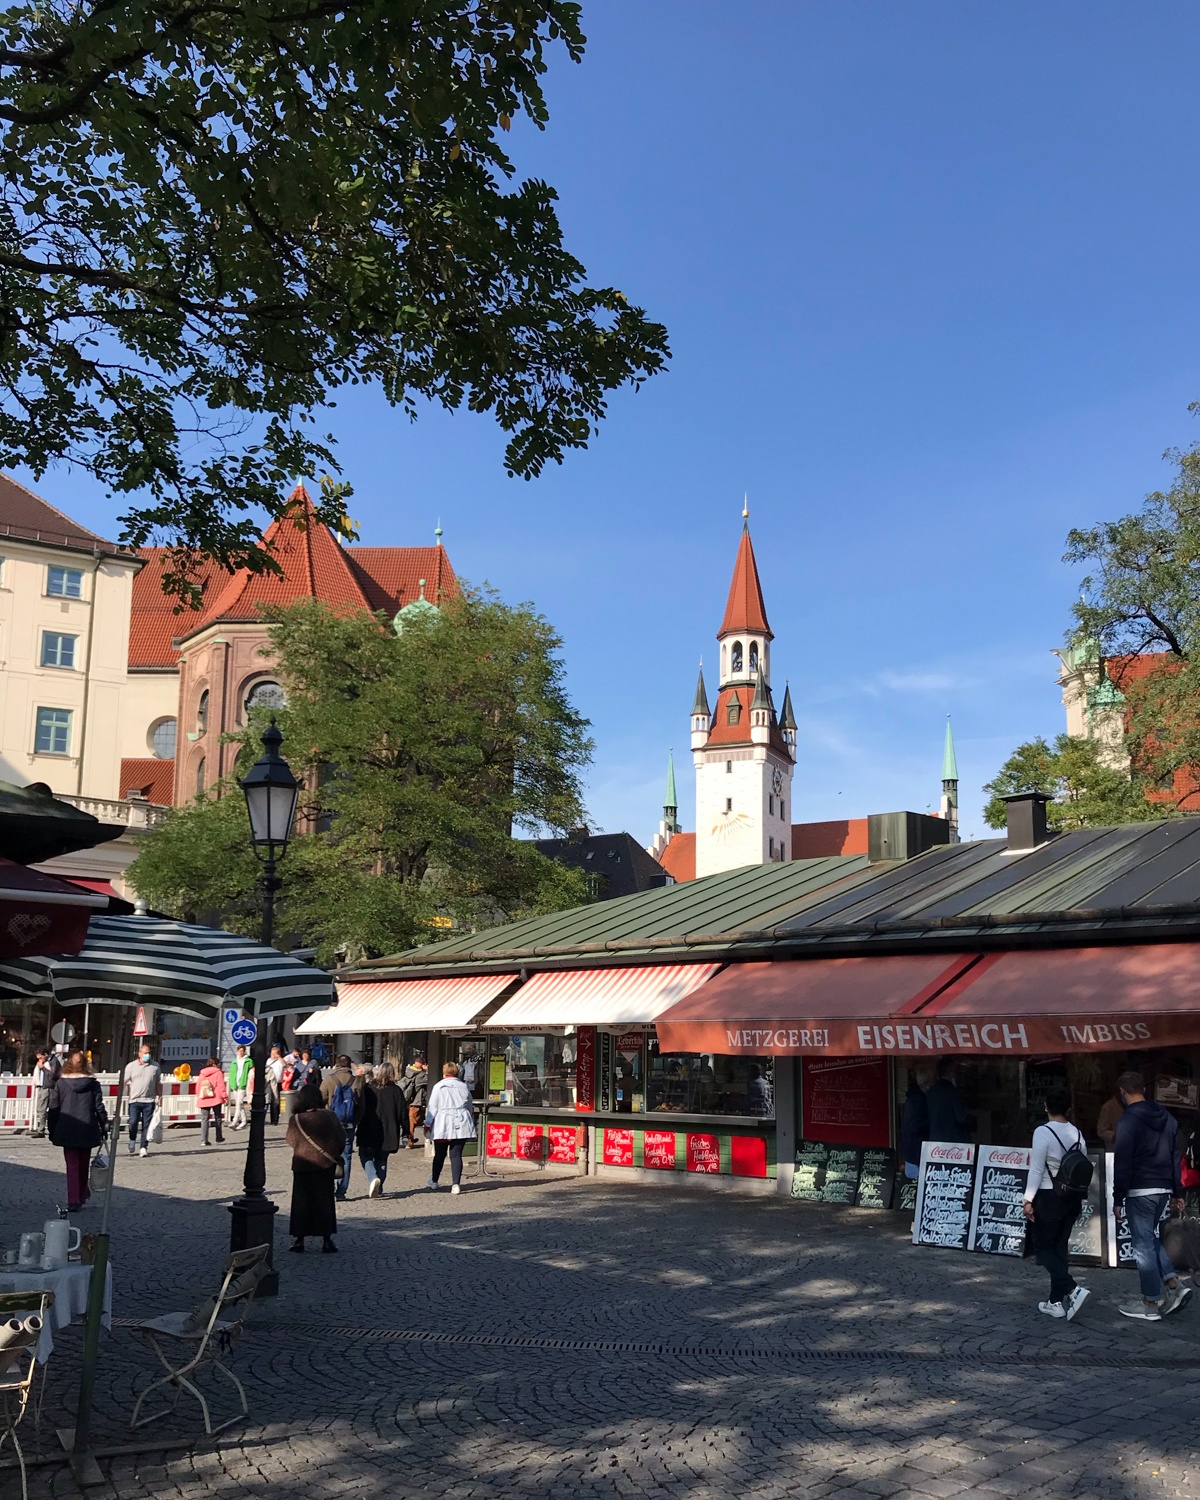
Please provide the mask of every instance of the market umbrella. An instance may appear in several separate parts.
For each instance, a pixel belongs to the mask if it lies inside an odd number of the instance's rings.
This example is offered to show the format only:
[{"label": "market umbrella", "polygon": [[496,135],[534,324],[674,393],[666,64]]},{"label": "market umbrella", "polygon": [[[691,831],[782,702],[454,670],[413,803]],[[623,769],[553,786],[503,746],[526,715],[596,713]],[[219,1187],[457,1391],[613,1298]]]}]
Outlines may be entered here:
[{"label": "market umbrella", "polygon": [[263,944],[217,929],[170,920],[136,916],[92,916],[83,948],[75,954],[0,960],[0,994],[29,998],[50,997],[62,1005],[83,1002],[146,1003],[204,1018],[213,1019],[232,998],[246,1011],[260,1017],[327,1006],[334,1001],[332,976]]}]

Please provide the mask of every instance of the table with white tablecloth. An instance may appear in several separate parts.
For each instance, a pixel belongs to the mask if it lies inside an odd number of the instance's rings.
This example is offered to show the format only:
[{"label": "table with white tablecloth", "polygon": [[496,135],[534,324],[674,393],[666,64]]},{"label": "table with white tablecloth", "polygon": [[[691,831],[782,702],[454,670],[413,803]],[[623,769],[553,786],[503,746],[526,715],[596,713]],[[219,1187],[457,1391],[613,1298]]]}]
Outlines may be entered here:
[{"label": "table with white tablecloth", "polygon": [[[72,1263],[61,1269],[49,1271],[40,1269],[21,1271],[7,1267],[0,1269],[0,1293],[50,1291],[54,1293],[55,1301],[40,1335],[37,1352],[38,1363],[45,1363],[53,1349],[53,1333],[84,1317],[86,1312],[92,1269],[90,1265]],[[111,1329],[112,1266],[109,1262],[106,1272],[102,1319],[103,1326]]]}]

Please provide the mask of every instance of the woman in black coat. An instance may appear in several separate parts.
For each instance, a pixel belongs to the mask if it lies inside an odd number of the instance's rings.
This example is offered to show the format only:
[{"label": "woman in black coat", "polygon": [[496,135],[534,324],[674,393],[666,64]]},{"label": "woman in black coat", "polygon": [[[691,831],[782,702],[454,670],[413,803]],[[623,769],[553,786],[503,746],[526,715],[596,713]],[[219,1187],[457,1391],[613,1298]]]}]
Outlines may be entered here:
[{"label": "woman in black coat", "polygon": [[368,1197],[382,1196],[390,1156],[401,1147],[408,1110],[407,1104],[395,1080],[395,1071],[391,1064],[382,1064],[375,1070],[374,1081],[364,1089],[364,1114],[356,1133],[360,1157],[368,1182]]},{"label": "woman in black coat", "polygon": [[335,1183],[337,1169],[341,1168],[346,1139],[346,1130],[330,1109],[325,1108],[319,1086],[308,1082],[294,1095],[285,1139],[293,1151],[293,1183],[289,1227],[293,1238],[292,1251],[303,1252],[305,1236],[321,1237],[323,1253],[336,1253],[333,1237],[336,1232]]},{"label": "woman in black coat", "polygon": [[108,1122],[100,1084],[92,1075],[84,1052],[77,1051],[70,1054],[59,1078],[50,1090],[47,1117],[50,1140],[63,1150],[66,1165],[68,1212],[78,1212],[90,1198],[89,1171],[92,1151],[101,1144]]}]

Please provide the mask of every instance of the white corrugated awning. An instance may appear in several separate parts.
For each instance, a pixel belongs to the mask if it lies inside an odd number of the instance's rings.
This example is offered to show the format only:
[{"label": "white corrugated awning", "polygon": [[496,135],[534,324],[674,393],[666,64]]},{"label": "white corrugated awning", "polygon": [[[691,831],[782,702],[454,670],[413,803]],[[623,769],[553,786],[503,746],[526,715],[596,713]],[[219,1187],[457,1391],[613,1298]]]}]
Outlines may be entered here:
[{"label": "white corrugated awning", "polygon": [[295,1029],[299,1034],[358,1033],[460,1029],[466,1026],[517,977],[514,973],[439,979],[345,982],[338,984],[339,1005],[315,1013]]},{"label": "white corrugated awning", "polygon": [[712,963],[540,973],[530,978],[486,1023],[488,1027],[510,1028],[543,1025],[594,1025],[617,1026],[653,1022],[657,1016],[706,982],[722,965]]}]

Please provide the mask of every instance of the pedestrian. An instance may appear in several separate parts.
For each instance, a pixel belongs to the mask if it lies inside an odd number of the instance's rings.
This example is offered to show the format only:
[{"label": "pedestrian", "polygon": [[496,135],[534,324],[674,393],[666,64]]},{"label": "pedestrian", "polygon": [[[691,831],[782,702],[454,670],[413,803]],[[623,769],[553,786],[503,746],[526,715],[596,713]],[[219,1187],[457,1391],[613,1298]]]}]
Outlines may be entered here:
[{"label": "pedestrian", "polygon": [[341,1124],[346,1137],[343,1149],[343,1173],[335,1188],[338,1200],[345,1199],[348,1191],[356,1128],[362,1116],[364,1097],[364,1078],[362,1072],[355,1070],[348,1055],[343,1054],[336,1059],[335,1066],[325,1077],[320,1087],[323,1102]]},{"label": "pedestrian", "polygon": [[416,1132],[425,1117],[429,1091],[427,1066],[423,1058],[417,1056],[405,1071],[399,1087],[408,1107],[408,1138],[405,1149],[417,1147]]},{"label": "pedestrian", "polygon": [[451,1161],[452,1182],[451,1194],[459,1194],[465,1141],[475,1137],[476,1129],[470,1091],[460,1079],[458,1064],[448,1061],[443,1067],[443,1078],[429,1090],[425,1122],[426,1136],[435,1142],[432,1169],[427,1185],[436,1191],[442,1167],[448,1153]]},{"label": "pedestrian", "polygon": [[54,1054],[44,1049],[37,1051],[33,1074],[33,1117],[30,1138],[44,1138],[46,1134],[47,1113],[51,1091],[61,1072],[61,1066]]},{"label": "pedestrian", "polygon": [[373,1081],[365,1087],[363,1115],[357,1130],[359,1156],[368,1179],[368,1197],[381,1197],[386,1181],[389,1159],[401,1146],[408,1114],[407,1106],[395,1079],[395,1071],[392,1065],[385,1063],[376,1068]]},{"label": "pedestrian", "polygon": [[1033,1133],[1030,1168],[1023,1203],[1024,1218],[1030,1223],[1034,1251],[1039,1264],[1050,1274],[1050,1299],[1038,1303],[1038,1311],[1049,1316],[1072,1320],[1090,1293],[1075,1282],[1069,1271],[1069,1240],[1082,1208],[1083,1194],[1067,1190],[1055,1181],[1065,1155],[1074,1148],[1087,1154],[1083,1133],[1067,1119],[1072,1097],[1067,1083],[1055,1083],[1048,1087],[1045,1098],[1047,1122],[1038,1126]]},{"label": "pedestrian", "polygon": [[247,1108],[253,1086],[253,1063],[245,1046],[240,1044],[236,1048],[235,1058],[229,1064],[227,1083],[231,1107],[230,1126],[233,1130],[243,1129],[247,1123]]},{"label": "pedestrian", "polygon": [[936,1073],[929,1063],[919,1063],[911,1071],[901,1119],[899,1145],[907,1180],[918,1179],[922,1145],[931,1138],[927,1093],[935,1081]]},{"label": "pedestrian", "polygon": [[1124,1209],[1139,1275],[1141,1297],[1119,1307],[1122,1316],[1154,1322],[1178,1310],[1191,1294],[1191,1288],[1183,1286],[1161,1242],[1160,1224],[1169,1206],[1181,1211],[1184,1205],[1177,1121],[1161,1104],[1146,1099],[1144,1077],[1134,1070],[1122,1073],[1116,1082],[1124,1108],[1116,1128],[1113,1197],[1117,1210]]},{"label": "pedestrian", "polygon": [[298,1057],[293,1061],[291,1076],[288,1083],[288,1092],[294,1096],[308,1083],[319,1085],[321,1081],[321,1070],[313,1060],[310,1052],[306,1049],[302,1049]]},{"label": "pedestrian", "polygon": [[750,1115],[763,1117],[772,1116],[774,1112],[773,1095],[770,1081],[765,1075],[761,1066],[753,1063],[749,1070],[749,1079],[747,1089],[747,1108]]},{"label": "pedestrian", "polygon": [[929,1140],[937,1142],[950,1142],[967,1143],[971,1141],[976,1127],[976,1120],[968,1111],[956,1082],[956,1064],[952,1058],[944,1058],[938,1062],[935,1081],[925,1095],[929,1121]]},{"label": "pedestrian", "polygon": [[215,1137],[218,1144],[223,1143],[223,1107],[228,1099],[226,1078],[215,1057],[210,1056],[197,1079],[196,1095],[202,1122],[202,1146],[210,1145],[210,1126],[215,1125]]},{"label": "pedestrian", "polygon": [[50,1141],[63,1150],[67,1180],[68,1212],[76,1212],[83,1208],[90,1196],[89,1173],[92,1151],[100,1145],[107,1131],[108,1119],[99,1082],[93,1077],[84,1051],[74,1051],[69,1054],[60,1076],[52,1087],[47,1112]]},{"label": "pedestrian", "polygon": [[268,1104],[269,1120],[272,1125],[278,1124],[280,1117],[281,1098],[285,1065],[282,1049],[279,1044],[274,1044],[271,1048],[269,1057],[266,1064],[266,1079],[268,1094]]},{"label": "pedestrian", "polygon": [[162,1093],[161,1070],[153,1060],[149,1045],[143,1041],[139,1045],[137,1058],[125,1069],[124,1090],[129,1106],[129,1155],[139,1153],[143,1159],[148,1155],[149,1131],[155,1108],[161,1105]]},{"label": "pedestrian", "polygon": [[1107,1152],[1115,1150],[1117,1125],[1125,1109],[1121,1101],[1119,1091],[1114,1084],[1113,1092],[1099,1109],[1096,1126],[1096,1132]]},{"label": "pedestrian", "polygon": [[286,1139],[293,1152],[292,1170],[293,1180],[289,1229],[293,1239],[291,1251],[302,1253],[306,1236],[321,1236],[323,1253],[336,1253],[333,1237],[336,1233],[335,1177],[345,1146],[346,1132],[331,1111],[324,1107],[320,1087],[310,1083],[299,1090],[290,1108]]}]

